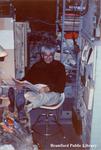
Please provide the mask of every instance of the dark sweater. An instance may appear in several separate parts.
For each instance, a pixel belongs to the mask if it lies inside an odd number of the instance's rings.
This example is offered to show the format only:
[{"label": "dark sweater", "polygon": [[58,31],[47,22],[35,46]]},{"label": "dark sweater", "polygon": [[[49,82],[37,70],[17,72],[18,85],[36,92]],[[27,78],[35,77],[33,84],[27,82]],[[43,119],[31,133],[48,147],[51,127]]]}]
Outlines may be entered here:
[{"label": "dark sweater", "polygon": [[37,84],[39,83],[48,85],[51,91],[57,92],[61,92],[60,93],[64,91],[64,89],[66,81],[66,76],[65,69],[63,65],[63,64],[58,61],[55,60],[49,64],[48,64],[41,60],[42,61],[38,62],[31,67],[31,68],[23,79],[24,80],[26,80],[32,83],[33,84]]}]

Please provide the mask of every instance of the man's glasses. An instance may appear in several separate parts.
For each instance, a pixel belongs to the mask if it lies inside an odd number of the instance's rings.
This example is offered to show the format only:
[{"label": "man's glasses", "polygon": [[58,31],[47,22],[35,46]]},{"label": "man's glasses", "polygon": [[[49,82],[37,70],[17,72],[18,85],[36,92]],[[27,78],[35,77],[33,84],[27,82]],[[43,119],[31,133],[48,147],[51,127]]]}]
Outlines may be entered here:
[{"label": "man's glasses", "polygon": [[53,57],[53,56],[52,52],[51,54],[47,55],[49,54],[45,54],[42,56],[47,57]]}]

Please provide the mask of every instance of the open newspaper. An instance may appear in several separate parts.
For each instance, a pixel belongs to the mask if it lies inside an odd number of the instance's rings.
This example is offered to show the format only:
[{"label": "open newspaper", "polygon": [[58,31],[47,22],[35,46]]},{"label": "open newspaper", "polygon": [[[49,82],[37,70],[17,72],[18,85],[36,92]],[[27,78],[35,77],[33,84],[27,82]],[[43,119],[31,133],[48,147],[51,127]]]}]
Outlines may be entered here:
[{"label": "open newspaper", "polygon": [[36,93],[39,93],[39,90],[43,87],[48,86],[44,84],[33,84],[26,80],[22,81],[18,80],[14,78],[11,79],[16,83],[14,84],[20,84],[20,85],[25,87],[28,88]]}]

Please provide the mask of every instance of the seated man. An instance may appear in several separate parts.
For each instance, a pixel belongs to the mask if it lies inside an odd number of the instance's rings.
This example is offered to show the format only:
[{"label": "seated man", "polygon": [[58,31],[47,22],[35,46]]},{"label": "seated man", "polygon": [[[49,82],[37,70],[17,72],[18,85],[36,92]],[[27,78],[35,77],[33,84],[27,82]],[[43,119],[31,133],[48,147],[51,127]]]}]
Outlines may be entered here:
[{"label": "seated man", "polygon": [[[27,100],[31,101],[32,102],[27,105],[28,112],[29,111],[33,108],[38,108],[43,105],[53,105],[59,102],[60,100],[60,94],[65,91],[64,90],[65,85],[66,81],[66,75],[64,66],[61,62],[54,60],[54,55],[56,48],[57,47],[51,44],[47,43],[41,47],[41,60],[32,66],[25,76],[22,80],[26,80],[32,83],[32,84],[36,84],[41,83],[39,84],[44,84],[47,86],[42,87],[37,94],[32,91],[31,90],[28,94]],[[16,105],[18,112],[18,117],[19,119],[23,119],[25,116],[24,104],[25,105],[24,89],[18,88],[22,85],[18,84],[20,85],[17,85],[18,89],[16,93]],[[14,103],[14,89],[12,88],[10,88],[8,94],[10,101],[9,109],[13,112],[14,111],[13,107]]]}]

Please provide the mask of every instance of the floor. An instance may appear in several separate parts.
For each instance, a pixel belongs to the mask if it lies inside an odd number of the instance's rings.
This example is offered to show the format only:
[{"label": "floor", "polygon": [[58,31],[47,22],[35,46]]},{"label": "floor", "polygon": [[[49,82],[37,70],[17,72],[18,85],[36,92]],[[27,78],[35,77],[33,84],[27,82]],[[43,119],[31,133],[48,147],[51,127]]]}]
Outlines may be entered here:
[{"label": "floor", "polygon": [[[77,135],[74,128],[73,129],[72,120],[72,116],[70,112],[71,112],[72,106],[72,100],[68,101],[63,105],[62,111],[63,110],[60,118],[59,121],[61,123],[62,127],[55,124],[54,119],[51,117],[50,116],[49,122],[48,133],[52,133],[51,137],[50,135],[46,136],[42,133],[45,133],[47,128],[46,127],[45,125],[46,121],[44,117],[41,117],[40,121],[32,128],[34,128],[33,133],[33,139],[34,143],[39,143],[40,147],[40,150],[85,150],[82,145],[82,141],[80,136]],[[35,109],[31,112],[31,114],[32,122],[36,120],[36,117],[45,112],[43,111],[45,110]],[[60,112],[61,114],[61,110],[60,108]],[[54,111],[53,115],[55,113]],[[43,134],[38,134],[41,133]],[[59,127],[61,128],[58,128]]]},{"label": "floor", "polygon": [[[51,136],[40,135],[40,134],[35,132],[34,130],[33,134],[33,138],[34,142],[38,142],[40,146],[40,150],[84,150],[84,148],[82,146],[82,141],[80,137],[76,134],[71,122],[69,120],[68,123],[66,123],[62,124],[63,129],[64,133],[64,135],[61,130],[56,130],[58,129],[58,126],[54,124],[51,124],[49,128],[51,128],[51,132],[54,133],[56,132],[57,131],[57,134],[56,135],[54,134]],[[38,132],[43,132],[44,130],[44,133],[46,128],[45,125],[43,123],[41,124],[37,124],[37,127],[36,127]]]}]

